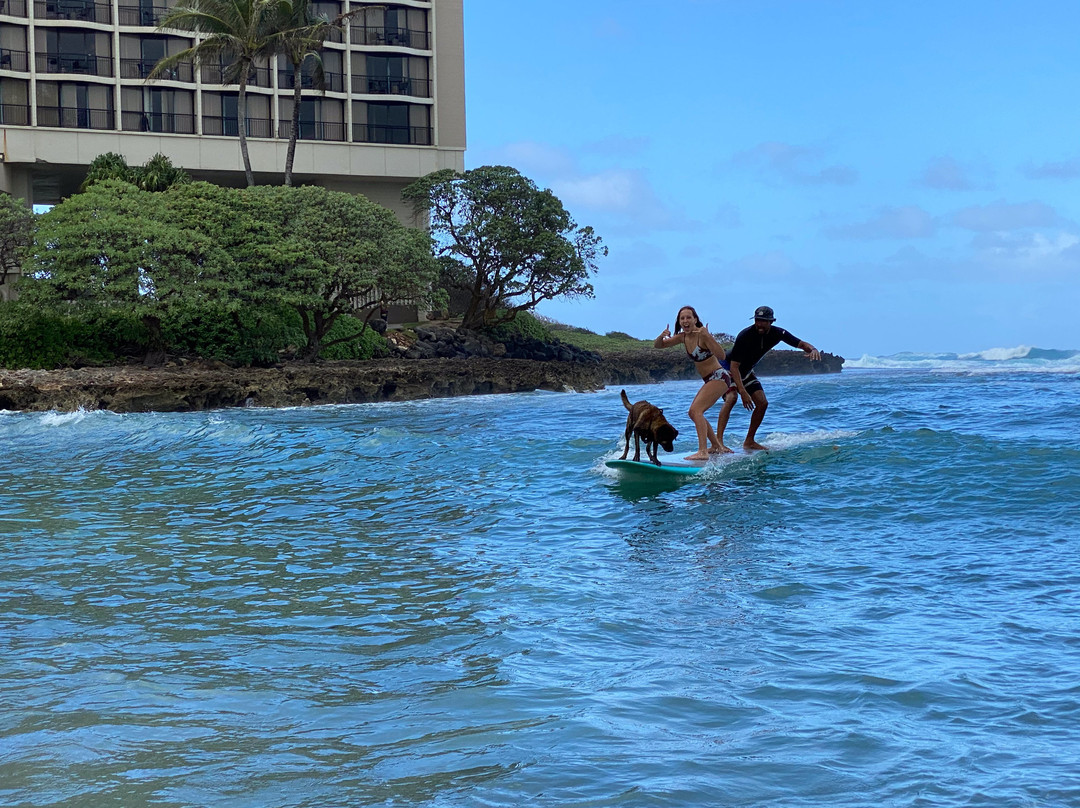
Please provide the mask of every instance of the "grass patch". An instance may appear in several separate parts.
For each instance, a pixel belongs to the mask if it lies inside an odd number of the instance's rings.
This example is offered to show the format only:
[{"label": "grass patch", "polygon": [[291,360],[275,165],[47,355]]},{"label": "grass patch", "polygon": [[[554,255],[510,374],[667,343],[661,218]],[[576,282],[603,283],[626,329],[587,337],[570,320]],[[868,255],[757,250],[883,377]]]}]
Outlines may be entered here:
[{"label": "grass patch", "polygon": [[544,317],[537,318],[546,325],[550,332],[564,342],[586,350],[595,351],[600,353],[641,351],[653,348],[653,340],[637,339],[623,332],[612,331],[602,335],[581,327],[567,325]]}]

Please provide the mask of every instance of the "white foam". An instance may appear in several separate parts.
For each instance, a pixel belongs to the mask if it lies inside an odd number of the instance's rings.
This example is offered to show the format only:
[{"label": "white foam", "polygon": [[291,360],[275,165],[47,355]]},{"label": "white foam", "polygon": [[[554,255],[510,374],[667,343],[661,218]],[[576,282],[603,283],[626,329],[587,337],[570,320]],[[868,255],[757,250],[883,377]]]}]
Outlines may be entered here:
[{"label": "white foam", "polygon": [[842,430],[817,430],[809,433],[785,433],[779,432],[771,433],[762,441],[770,450],[785,450],[810,445],[832,443],[859,435],[858,431]]},{"label": "white foam", "polygon": [[992,374],[997,373],[1080,373],[1080,351],[1039,349],[1028,344],[1012,347],[992,348],[981,351],[963,354],[941,353],[900,353],[887,356],[874,356],[866,354],[856,360],[845,361],[845,369],[922,370],[931,372]]},{"label": "white foam", "polygon": [[1024,345],[1011,348],[995,348],[973,353],[962,354],[957,357],[959,360],[980,359],[990,361],[1004,361],[1023,358],[1028,356],[1032,349],[1032,346]]},{"label": "white foam", "polygon": [[[62,412],[50,411],[41,415],[41,425],[47,427],[63,427],[77,424],[84,420],[92,414],[92,412],[81,408],[71,412]],[[92,411],[95,413],[101,411]]]}]

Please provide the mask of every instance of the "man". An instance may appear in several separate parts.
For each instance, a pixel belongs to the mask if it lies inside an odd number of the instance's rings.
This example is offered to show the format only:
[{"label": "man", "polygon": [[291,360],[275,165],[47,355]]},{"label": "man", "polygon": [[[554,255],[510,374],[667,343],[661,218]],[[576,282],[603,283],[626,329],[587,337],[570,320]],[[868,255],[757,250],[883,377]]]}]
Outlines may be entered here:
[{"label": "man", "polygon": [[[760,306],[755,311],[753,325],[742,330],[737,336],[733,346],[727,354],[727,363],[737,390],[745,408],[751,411],[750,425],[742,447],[747,450],[763,450],[767,448],[756,442],[756,434],[766,412],[768,401],[761,384],[753,372],[753,367],[765,354],[782,341],[805,352],[810,360],[821,360],[820,352],[810,343],[800,340],[784,329],[774,326],[775,317],[772,307]],[[716,435],[723,446],[723,437],[729,416],[735,402],[735,396],[729,394],[725,399],[718,417]]]}]

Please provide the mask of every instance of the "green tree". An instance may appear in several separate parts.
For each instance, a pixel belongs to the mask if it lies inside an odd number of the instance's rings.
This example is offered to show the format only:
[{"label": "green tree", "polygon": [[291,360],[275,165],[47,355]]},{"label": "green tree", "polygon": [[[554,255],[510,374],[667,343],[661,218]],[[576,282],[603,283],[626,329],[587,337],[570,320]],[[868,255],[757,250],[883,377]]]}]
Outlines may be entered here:
[{"label": "green tree", "polygon": [[[39,217],[36,237],[29,249],[20,293],[30,302],[68,312],[87,311],[92,315],[103,310],[137,317],[148,334],[147,364],[155,364],[165,358],[161,327],[162,321],[174,307],[229,297],[232,291],[229,257],[222,250],[215,229],[206,223],[229,219],[226,215],[212,210],[215,192],[202,183],[179,187],[167,193],[151,193],[119,180],[103,180],[92,185],[86,192],[72,196]],[[175,215],[185,206],[175,200],[195,199],[204,190],[196,215]]]},{"label": "green tree", "polygon": [[[442,294],[432,286],[437,273],[428,233],[403,226],[391,211],[360,196],[309,186],[295,188],[263,186],[245,191],[251,218],[257,221],[258,235],[252,265],[255,288],[261,291],[261,304],[284,302],[299,313],[307,342],[303,358],[314,361],[326,347],[361,337],[372,312],[384,305],[402,303],[435,306],[442,302]],[[369,310],[362,329],[331,340],[326,338],[339,319],[354,316],[361,304]]]},{"label": "green tree", "polygon": [[184,184],[191,182],[190,175],[181,168],[174,166],[165,154],[157,153],[142,166],[129,166],[125,158],[117,153],[109,152],[100,155],[92,161],[88,168],[87,174],[79,189],[81,193],[97,182],[109,179],[119,180],[133,184],[146,191],[162,191],[175,185]]},{"label": "green tree", "polygon": [[20,275],[22,262],[21,253],[31,243],[34,229],[34,215],[22,199],[16,199],[7,194],[0,193],[0,287],[6,287],[4,297],[9,297],[11,285]]},{"label": "green tree", "polygon": [[190,183],[191,179],[189,174],[181,168],[175,167],[165,155],[157,153],[141,167],[135,171],[135,184],[144,191],[159,192],[175,186]]},{"label": "green tree", "polygon": [[113,152],[107,152],[99,155],[88,166],[87,174],[79,188],[80,193],[87,190],[90,186],[97,182],[109,179],[133,182],[132,170],[123,156]]},{"label": "green tree", "polygon": [[402,198],[413,203],[418,216],[427,212],[445,277],[469,290],[470,299],[463,316],[463,327],[477,328],[511,321],[519,312],[533,309],[539,302],[560,297],[593,296],[593,289],[588,279],[596,269],[597,257],[608,254],[591,227],[579,227],[550,189],[541,189],[510,166],[485,166],[462,173],[447,169],[425,175],[404,189]]},{"label": "green tree", "polygon": [[276,0],[273,4],[273,26],[277,32],[272,38],[272,49],[292,65],[293,103],[290,133],[285,165],[284,185],[291,186],[296,144],[299,132],[299,122],[305,64],[309,67],[313,86],[321,90],[325,88],[325,79],[321,54],[323,45],[331,30],[338,27],[342,18],[332,21],[325,16],[315,14],[310,0]]},{"label": "green tree", "polygon": [[158,30],[191,32],[201,37],[194,46],[159,60],[147,80],[157,79],[179,64],[190,62],[196,66],[226,64],[222,80],[239,85],[237,107],[239,141],[248,187],[255,184],[247,143],[247,85],[255,63],[273,52],[272,38],[275,33],[272,0],[187,0],[181,4],[169,10],[158,26]]}]

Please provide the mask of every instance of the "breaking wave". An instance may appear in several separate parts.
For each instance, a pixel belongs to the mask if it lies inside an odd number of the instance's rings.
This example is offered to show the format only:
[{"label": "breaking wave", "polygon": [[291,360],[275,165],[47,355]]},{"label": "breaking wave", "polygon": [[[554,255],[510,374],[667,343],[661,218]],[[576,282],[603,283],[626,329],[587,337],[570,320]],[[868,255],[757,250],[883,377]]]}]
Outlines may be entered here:
[{"label": "breaking wave", "polygon": [[1050,349],[1022,345],[1014,347],[993,348],[971,353],[923,353],[905,352],[884,356],[874,356],[866,354],[856,360],[847,360],[844,365],[844,369],[919,369],[944,372],[1043,372],[1074,373],[1080,372],[1080,350]]}]

